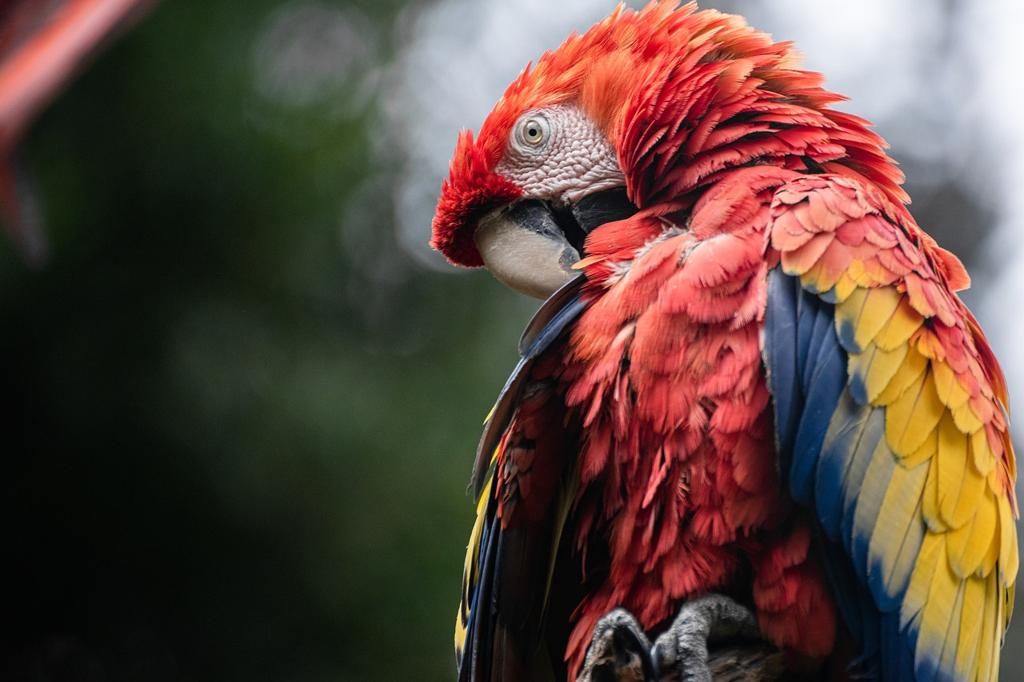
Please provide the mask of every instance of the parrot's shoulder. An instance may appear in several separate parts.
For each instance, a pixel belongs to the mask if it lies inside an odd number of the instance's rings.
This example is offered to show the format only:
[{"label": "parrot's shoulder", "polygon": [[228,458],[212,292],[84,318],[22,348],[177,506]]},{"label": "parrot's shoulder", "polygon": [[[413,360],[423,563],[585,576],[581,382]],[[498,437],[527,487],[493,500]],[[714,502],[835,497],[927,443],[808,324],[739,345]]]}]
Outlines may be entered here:
[{"label": "parrot's shoulder", "polygon": [[[771,202],[768,235],[772,248],[781,255],[786,273],[799,275],[821,293],[838,285],[837,295],[856,285],[886,285],[908,276],[932,281],[949,293],[966,289],[971,282],[966,270],[956,255],[939,246],[932,237],[919,227],[905,206],[897,203],[867,180],[848,174],[822,174],[818,175],[799,175],[776,190]],[[873,266],[880,260],[882,268],[862,269],[864,265]]]}]

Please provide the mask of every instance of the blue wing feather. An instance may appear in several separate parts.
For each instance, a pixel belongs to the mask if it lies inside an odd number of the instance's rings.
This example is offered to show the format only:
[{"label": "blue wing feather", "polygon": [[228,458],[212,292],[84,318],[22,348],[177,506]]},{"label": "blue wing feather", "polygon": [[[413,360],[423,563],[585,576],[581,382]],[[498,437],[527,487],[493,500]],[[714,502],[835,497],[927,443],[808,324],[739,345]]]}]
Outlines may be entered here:
[{"label": "blue wing feather", "polygon": [[500,523],[493,509],[494,505],[493,499],[487,506],[488,520],[481,535],[477,569],[477,580],[470,597],[469,618],[463,656],[458,662],[459,672],[459,682],[468,682],[472,680],[485,680],[490,678],[491,651],[489,646],[481,646],[481,641],[490,642],[494,621],[489,606],[493,599],[494,573],[500,538]]},{"label": "blue wing feather", "polygon": [[470,484],[475,495],[479,494],[487,475],[487,468],[496,447],[508,424],[514,407],[517,403],[524,383],[534,362],[579,316],[588,305],[579,294],[585,278],[579,277],[572,280],[558,290],[542,304],[529,323],[520,341],[521,358],[505,383],[486,423],[478,445]]},{"label": "blue wing feather", "polygon": [[[869,427],[873,411],[869,407],[856,404],[850,397],[849,392],[843,392],[829,431],[826,435],[816,473],[816,506],[819,520],[828,538],[834,542],[840,538],[844,492],[852,464],[849,453],[858,451],[867,436],[867,440],[876,439],[881,436],[881,428],[874,434]],[[869,447],[875,447],[873,441]]]},{"label": "blue wing feather", "polygon": [[[802,400],[797,382],[793,380],[797,375],[797,367],[802,366],[810,336],[809,331],[797,339],[798,326],[794,321],[802,314],[799,306],[800,298],[794,295],[792,282],[785,277],[770,277],[769,282],[769,299],[772,303],[766,310],[766,334],[773,334],[778,340],[765,346],[766,363],[769,385],[773,395],[776,423],[776,438],[779,455],[785,460],[792,449],[793,439],[802,405]],[[787,469],[789,464],[788,460],[783,462]],[[798,327],[806,330],[810,327]]]},{"label": "blue wing feather", "polygon": [[[769,277],[769,303],[766,314],[765,331],[769,388],[775,400],[778,440],[783,459],[788,463],[791,496],[801,504],[813,504],[814,473],[828,425],[846,381],[846,356],[836,339],[832,306],[803,291],[798,279],[789,277],[776,270]],[[806,347],[806,354],[799,351]],[[776,366],[776,359],[783,361]],[[798,362],[802,354],[804,361]]]},{"label": "blue wing feather", "polygon": [[477,495],[490,495],[481,509],[482,523],[475,565],[464,598],[468,606],[462,655],[459,662],[459,682],[506,682],[523,679],[548,679],[550,661],[538,654],[541,648],[544,585],[548,578],[549,554],[559,549],[548,523],[540,527],[503,527],[498,515],[497,493],[487,481],[500,475],[494,463],[494,453],[503,434],[508,428],[535,360],[565,333],[587,306],[578,292],[583,279],[577,279],[558,292],[542,306],[529,325],[521,343],[521,358],[505,385],[485,429],[477,454],[473,482]]},{"label": "blue wing feather", "polygon": [[[885,442],[883,410],[866,404],[864,387],[854,385],[847,372],[847,348],[856,348],[852,327],[837,330],[832,299],[805,289],[798,278],[788,276],[776,267],[769,275],[764,341],[764,353],[769,389],[772,393],[781,470],[789,482],[790,494],[796,501],[815,510],[821,527],[815,540],[843,620],[860,645],[860,653],[851,666],[851,675],[857,679],[914,680],[914,626],[901,631],[898,607],[906,588],[901,576],[881,575],[870,578],[878,584],[869,584],[868,564],[870,533],[857,519],[876,519],[895,460]],[[880,587],[884,593],[884,610],[876,598]],[[913,528],[909,528],[905,542],[914,542]]]}]

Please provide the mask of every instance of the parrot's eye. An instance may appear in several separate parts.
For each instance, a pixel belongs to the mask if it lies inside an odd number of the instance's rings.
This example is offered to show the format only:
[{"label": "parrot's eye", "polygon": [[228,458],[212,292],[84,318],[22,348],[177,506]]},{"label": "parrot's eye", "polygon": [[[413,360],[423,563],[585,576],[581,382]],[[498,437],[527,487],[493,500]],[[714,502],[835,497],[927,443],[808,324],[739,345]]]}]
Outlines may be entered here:
[{"label": "parrot's eye", "polygon": [[524,124],[523,133],[524,141],[531,144],[538,144],[543,140],[544,134],[540,123],[535,119],[530,119]]},{"label": "parrot's eye", "polygon": [[519,142],[524,146],[535,149],[544,145],[547,141],[550,134],[549,123],[544,117],[535,115],[524,119],[520,123],[517,127],[517,137]]}]

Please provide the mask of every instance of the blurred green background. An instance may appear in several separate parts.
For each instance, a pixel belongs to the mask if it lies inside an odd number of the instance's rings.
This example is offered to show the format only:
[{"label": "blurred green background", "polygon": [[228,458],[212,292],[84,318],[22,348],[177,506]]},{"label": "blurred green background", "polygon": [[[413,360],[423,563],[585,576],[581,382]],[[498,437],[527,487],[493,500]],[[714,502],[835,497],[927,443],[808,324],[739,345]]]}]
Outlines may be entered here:
[{"label": "blurred green background", "polygon": [[[30,270],[6,239],[0,247],[0,335],[8,398],[5,534],[13,565],[13,600],[5,600],[2,680],[255,680],[444,679],[454,671],[451,634],[471,506],[464,492],[479,425],[512,362],[519,327],[529,309],[478,273],[462,279],[417,269],[396,246],[389,198],[360,188],[367,175],[389,178],[389,167],[369,158],[376,103],[339,117],[330,102],[352,98],[341,81],[324,104],[275,101],[254,89],[254,44],[280,2],[220,3],[176,0],[165,3],[91,65],[33,127],[24,150],[44,201],[51,256],[42,269]],[[366,1],[357,8],[381,35],[379,59],[386,59],[396,4]]]},{"label": "blurred green background", "polygon": [[[451,635],[465,541],[473,512],[465,488],[480,423],[515,359],[515,342],[535,304],[506,292],[481,271],[452,277],[402,241],[427,242],[430,215],[406,215],[391,193],[406,180],[390,88],[379,86],[412,30],[417,9],[386,1],[293,3],[168,0],[95,60],[32,128],[23,150],[43,200],[51,256],[41,269],[28,268],[8,241],[0,242],[0,349],[5,360],[7,460],[4,529],[12,568],[0,647],[0,680],[435,680],[454,676]],[[980,236],[959,226],[990,223],[991,215],[961,184],[935,177],[914,210],[944,244],[977,259]],[[350,34],[328,21],[336,10],[353,20]],[[456,140],[444,129],[439,144],[447,153]],[[493,102],[501,87],[476,93],[483,102]],[[607,11],[611,3],[591,3],[594,19]],[[441,173],[424,178],[431,189],[440,186]],[[458,123],[479,126],[476,110]]]}]

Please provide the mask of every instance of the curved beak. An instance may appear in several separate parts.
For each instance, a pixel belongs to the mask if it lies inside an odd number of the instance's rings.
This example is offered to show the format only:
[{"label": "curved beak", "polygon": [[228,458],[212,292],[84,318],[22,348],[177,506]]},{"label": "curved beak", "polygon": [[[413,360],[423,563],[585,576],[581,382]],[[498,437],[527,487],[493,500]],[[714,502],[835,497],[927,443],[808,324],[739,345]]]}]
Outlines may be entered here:
[{"label": "curved beak", "polygon": [[579,253],[569,242],[547,205],[543,202],[530,200],[520,202],[485,215],[479,222],[474,236],[477,247],[488,270],[500,281],[515,290],[533,297],[544,299],[577,274],[570,267],[579,260]]},{"label": "curved beak", "polygon": [[481,218],[474,234],[476,245],[487,269],[500,281],[517,291],[543,300],[579,273],[571,268],[581,258],[586,235],[601,224],[625,218],[638,210],[626,198],[623,188],[596,193],[586,197],[566,210],[554,210],[546,201],[526,200],[495,210]]}]

